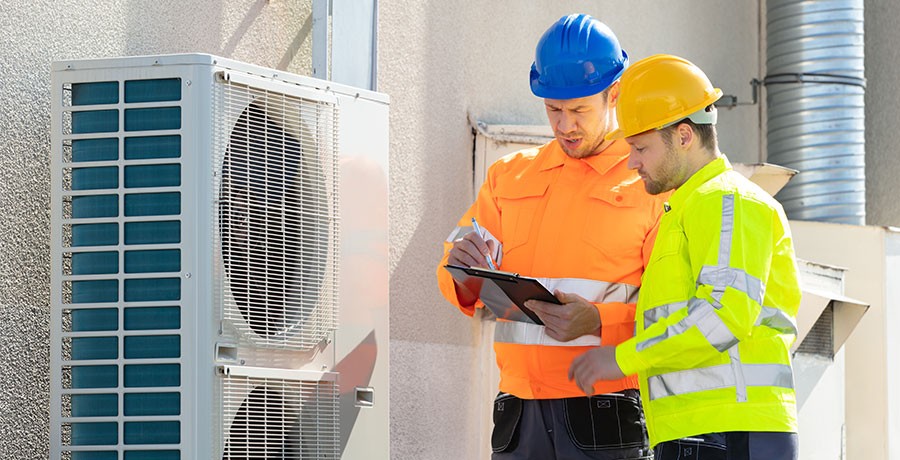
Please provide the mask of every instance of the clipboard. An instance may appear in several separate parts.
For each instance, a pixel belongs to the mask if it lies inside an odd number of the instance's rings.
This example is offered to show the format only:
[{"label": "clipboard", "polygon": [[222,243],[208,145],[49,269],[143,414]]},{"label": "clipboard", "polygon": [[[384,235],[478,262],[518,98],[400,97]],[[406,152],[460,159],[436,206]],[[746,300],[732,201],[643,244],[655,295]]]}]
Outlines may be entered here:
[{"label": "clipboard", "polygon": [[485,269],[477,267],[465,267],[447,264],[445,267],[457,282],[465,286],[472,292],[477,294],[487,308],[498,317],[503,319],[543,325],[538,315],[531,310],[524,306],[524,301],[533,299],[558,304],[562,303],[535,278],[524,277],[514,273]]}]

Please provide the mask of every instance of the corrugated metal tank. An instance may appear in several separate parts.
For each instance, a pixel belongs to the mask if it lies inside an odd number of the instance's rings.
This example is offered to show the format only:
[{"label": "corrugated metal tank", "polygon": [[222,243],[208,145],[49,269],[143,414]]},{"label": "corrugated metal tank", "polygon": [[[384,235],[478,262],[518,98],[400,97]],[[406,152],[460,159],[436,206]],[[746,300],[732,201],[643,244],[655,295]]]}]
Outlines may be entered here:
[{"label": "corrugated metal tank", "polygon": [[767,75],[765,79],[767,98],[767,161],[801,171],[776,195],[790,219],[823,221],[861,225],[865,225],[865,141],[863,0],[767,0]]}]

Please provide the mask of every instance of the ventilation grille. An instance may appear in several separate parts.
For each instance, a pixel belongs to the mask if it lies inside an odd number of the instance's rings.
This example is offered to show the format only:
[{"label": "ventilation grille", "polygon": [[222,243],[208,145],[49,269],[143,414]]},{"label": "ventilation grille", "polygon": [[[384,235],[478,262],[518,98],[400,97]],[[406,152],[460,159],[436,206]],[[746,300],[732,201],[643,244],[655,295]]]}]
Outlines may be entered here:
[{"label": "ventilation grille", "polygon": [[820,316],[798,347],[796,351],[799,353],[811,354],[832,359],[834,354],[833,335],[833,305],[830,303],[822,312]]},{"label": "ventilation grille", "polygon": [[62,459],[153,458],[159,460],[181,459],[182,355],[182,239],[181,196],[182,174],[182,78],[175,76],[145,79],[121,79],[106,74],[103,81],[76,81],[62,84],[61,125],[53,128],[61,157],[54,158],[54,195],[52,205],[60,220],[55,222],[53,252],[62,264],[51,267],[59,282],[52,287],[55,346],[51,360],[59,366],[53,370],[53,393],[59,397],[59,406],[51,406],[51,419],[60,435],[50,445],[60,446]]},{"label": "ventilation grille", "polygon": [[[271,459],[288,460],[311,459],[322,460],[337,459],[339,454],[338,387],[336,381],[318,380],[311,381],[239,376],[224,376],[223,381],[223,431],[225,435],[222,453],[222,460],[258,460]],[[325,378],[335,377],[333,373],[324,373]]]},{"label": "ventilation grille", "polygon": [[333,104],[290,96],[223,80],[216,84],[216,112],[219,116],[214,128],[216,141],[217,243],[224,268],[224,283],[218,291],[222,293],[223,319],[238,330],[242,339],[265,348],[307,350],[321,342],[335,329],[337,320],[338,201],[337,111]]}]

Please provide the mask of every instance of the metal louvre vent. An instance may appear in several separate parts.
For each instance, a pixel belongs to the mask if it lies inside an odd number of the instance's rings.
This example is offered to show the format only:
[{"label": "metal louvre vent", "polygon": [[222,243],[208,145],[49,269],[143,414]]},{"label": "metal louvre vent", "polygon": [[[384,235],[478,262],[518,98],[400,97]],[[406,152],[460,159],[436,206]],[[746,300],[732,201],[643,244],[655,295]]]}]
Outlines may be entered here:
[{"label": "metal louvre vent", "polygon": [[163,69],[135,76],[110,71],[66,76],[61,84],[54,83],[55,112],[62,124],[52,127],[53,160],[51,326],[50,459],[153,458],[157,460],[179,460],[187,441],[183,436],[182,405],[187,388],[181,387],[183,365],[189,359],[183,348],[182,302],[190,295],[182,284],[183,254],[191,251],[182,239],[182,188],[184,121],[182,114],[189,103],[180,75]]},{"label": "metal louvre vent", "polygon": [[834,347],[833,342],[834,336],[833,332],[834,318],[834,306],[830,303],[822,312],[820,316],[798,347],[796,351],[799,353],[806,353],[833,359],[834,355]]},{"label": "metal louvre vent", "polygon": [[315,380],[311,381],[240,376],[224,376],[223,381],[224,438],[222,460],[260,460],[269,459],[290,460],[311,459],[322,460],[337,459],[339,455],[338,386],[336,381]]},{"label": "metal louvre vent", "polygon": [[223,306],[223,319],[235,326],[244,338],[259,347],[310,350],[336,328],[337,316],[338,209],[337,110],[334,104],[296,97],[222,80],[215,88],[219,115],[215,129],[216,143],[217,241],[225,272]]}]

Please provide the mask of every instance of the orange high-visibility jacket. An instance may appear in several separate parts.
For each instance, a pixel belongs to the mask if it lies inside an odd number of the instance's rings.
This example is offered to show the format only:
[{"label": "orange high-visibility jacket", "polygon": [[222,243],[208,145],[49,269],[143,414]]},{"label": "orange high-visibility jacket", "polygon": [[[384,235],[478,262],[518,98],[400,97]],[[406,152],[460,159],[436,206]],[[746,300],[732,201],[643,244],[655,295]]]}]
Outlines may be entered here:
[{"label": "orange high-visibility jacket", "polygon": [[[545,335],[542,326],[515,322],[497,322],[494,347],[501,376],[500,391],[526,399],[548,399],[585,396],[566,376],[572,360],[592,346],[617,344],[633,336],[635,304],[642,274],[649,258],[666,195],[654,197],[646,193],[640,177],[627,168],[628,144],[618,140],[599,154],[585,159],[570,159],[555,140],[543,146],[510,154],[492,164],[477,198],[444,244],[445,254],[437,269],[438,282],[443,295],[468,316],[483,305],[480,300],[474,305],[460,305],[451,275],[444,269],[453,240],[471,230],[471,218],[475,217],[483,231],[495,237],[502,245],[497,269],[538,278],[552,292],[556,290],[578,294],[596,304],[601,320],[600,338],[586,335],[571,342],[559,343]],[[618,381],[597,381],[594,387],[595,392],[605,393],[638,387],[637,377],[633,375]]]}]

